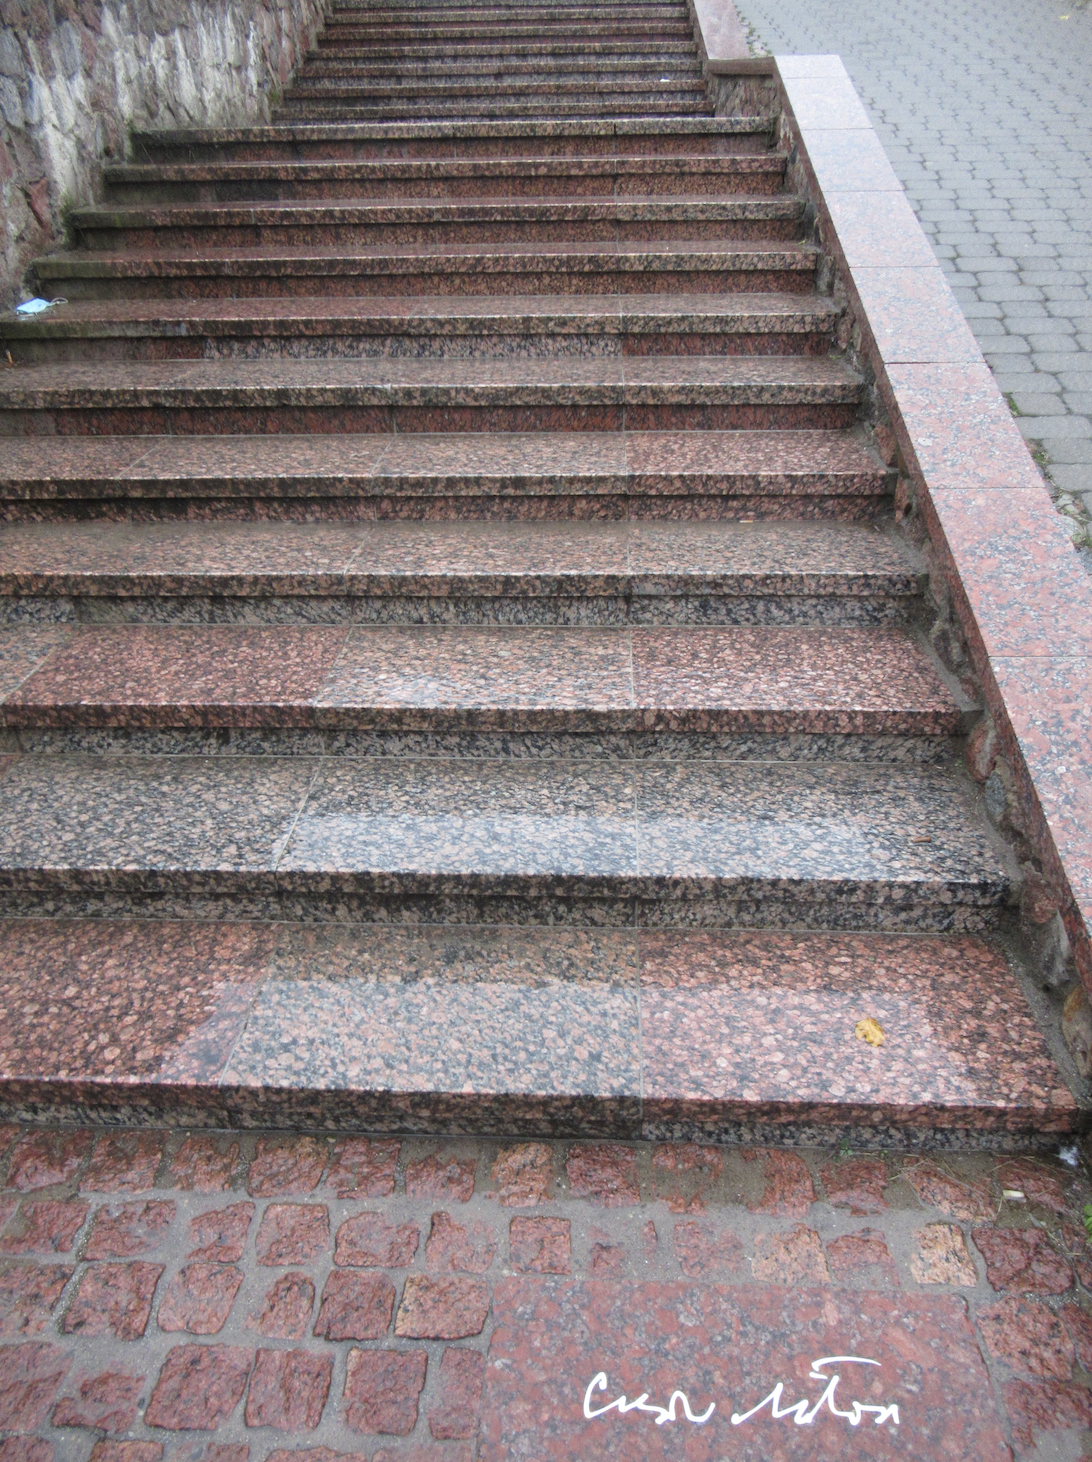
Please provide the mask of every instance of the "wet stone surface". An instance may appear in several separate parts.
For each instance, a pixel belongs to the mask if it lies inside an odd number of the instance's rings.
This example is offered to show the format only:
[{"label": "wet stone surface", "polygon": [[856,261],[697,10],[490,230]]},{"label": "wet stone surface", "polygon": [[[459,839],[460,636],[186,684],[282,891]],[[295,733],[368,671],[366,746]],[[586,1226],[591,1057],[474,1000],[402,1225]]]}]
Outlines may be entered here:
[{"label": "wet stone surface", "polygon": [[[1092,1256],[1081,1213],[1092,1197],[1092,1170],[1045,1154],[913,1153],[663,1144],[264,1134],[56,1132],[8,1128],[0,1142],[0,1462],[258,1462],[295,1457],[466,1462],[514,1457],[739,1458],[946,1457],[988,1459],[1076,1456],[1092,1439]],[[833,1392],[809,1367],[822,1356],[848,1356]],[[656,1421],[676,1390],[686,1395],[693,1422],[677,1397],[674,1420]],[[794,1405],[818,1408],[809,1426],[796,1428]]]}]

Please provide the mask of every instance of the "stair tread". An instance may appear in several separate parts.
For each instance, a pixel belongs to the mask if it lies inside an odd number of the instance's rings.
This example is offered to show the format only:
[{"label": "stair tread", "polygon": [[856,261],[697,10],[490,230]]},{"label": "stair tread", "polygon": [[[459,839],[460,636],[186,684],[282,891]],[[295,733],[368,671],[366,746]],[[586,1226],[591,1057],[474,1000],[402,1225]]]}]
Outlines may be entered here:
[{"label": "stair tread", "polygon": [[0,532],[0,594],[119,594],[220,592],[236,594],[315,593],[481,593],[690,593],[727,585],[737,592],[783,589],[798,593],[885,593],[909,595],[919,593],[924,572],[901,543],[864,524],[834,522],[573,522],[521,521],[485,523],[461,521],[298,523],[247,523],[211,520],[179,523],[33,523],[9,525]]},{"label": "stair tread", "polygon": [[[206,1097],[224,1126],[252,1119],[255,1094],[286,1120],[367,1126],[369,1117],[391,1130],[431,1129],[456,1120],[479,1131],[607,1132],[620,1137],[676,1136],[681,1123],[713,1140],[733,1122],[779,1126],[819,1119],[1008,1133],[1068,1131],[1079,1114],[1000,950],[974,937],[604,930],[374,927],[9,920],[2,925],[8,1012],[0,1035],[0,1094],[45,1103],[72,1100],[93,1111],[116,1091],[132,1109],[142,1096]],[[881,1052],[852,1037],[863,1010],[878,1018],[887,1036]]]},{"label": "stair tread", "polygon": [[220,487],[227,481],[254,489],[271,488],[289,478],[333,490],[340,485],[358,490],[370,483],[383,492],[405,487],[418,491],[545,485],[560,478],[571,490],[589,482],[603,491],[694,492],[703,479],[723,481],[737,474],[753,489],[786,490],[797,479],[806,490],[817,491],[823,479],[833,479],[841,493],[885,491],[887,470],[858,436],[846,432],[802,431],[780,432],[587,433],[560,432],[423,434],[384,439],[373,435],[259,436],[16,437],[5,439],[0,489],[9,493],[34,486],[46,490],[66,484],[104,487],[119,481],[132,493],[143,485],[154,491],[188,483]]},{"label": "stair tread", "polygon": [[[959,733],[961,711],[911,633],[897,629],[817,628],[588,628],[390,625],[354,627],[125,624],[0,631],[0,663],[22,678],[7,694],[0,678],[0,723],[9,727],[106,726],[147,729],[165,726],[236,726],[471,730],[662,731],[939,737]],[[25,666],[41,648],[46,655],[23,677]]]},{"label": "stair tread", "polygon": [[154,163],[113,165],[103,170],[106,183],[176,182],[262,179],[287,180],[337,178],[447,178],[577,176],[624,176],[634,174],[720,173],[728,174],[781,171],[786,160],[783,154],[767,152],[760,153],[639,155],[606,153],[589,156],[486,158],[392,158],[319,161],[301,160],[206,163]]},{"label": "stair tread", "polygon": [[772,135],[772,120],[766,116],[700,117],[526,121],[451,120],[432,122],[277,122],[237,127],[164,129],[152,131],[135,130],[132,137],[134,149],[161,146],[229,145],[235,143],[312,141],[393,140],[419,139],[423,140],[521,138],[546,139],[553,137],[709,136]]},{"label": "stair tread", "polygon": [[136,327],[167,333],[234,334],[244,327],[257,333],[266,325],[302,334],[342,327],[376,333],[448,331],[459,334],[469,326],[599,335],[659,327],[682,330],[714,326],[722,331],[829,332],[840,314],[831,297],[814,294],[631,294],[624,295],[432,296],[258,296],[239,299],[146,299],[74,301],[49,313],[25,318],[12,314],[0,316],[0,335],[10,340],[134,333]]},{"label": "stair tread", "polygon": [[560,401],[580,396],[596,401],[707,400],[845,402],[859,400],[865,385],[841,360],[823,357],[740,356],[621,356],[591,359],[568,356],[500,359],[423,357],[262,359],[254,360],[111,362],[105,381],[102,367],[83,363],[19,367],[0,376],[0,409],[31,409],[64,403],[87,410],[106,403],[123,404],[167,400],[201,402],[236,397],[241,402],[268,398],[296,402],[381,403],[417,399]]},{"label": "stair tread", "polygon": [[843,918],[894,901],[936,901],[949,919],[957,908],[992,909],[1008,897],[1011,875],[967,779],[948,768],[709,761],[630,763],[594,759],[542,761],[391,757],[111,756],[36,753],[12,756],[3,771],[0,807],[0,877],[8,888],[180,892],[364,893],[398,897],[447,894],[672,898],[734,897],[793,892]]}]

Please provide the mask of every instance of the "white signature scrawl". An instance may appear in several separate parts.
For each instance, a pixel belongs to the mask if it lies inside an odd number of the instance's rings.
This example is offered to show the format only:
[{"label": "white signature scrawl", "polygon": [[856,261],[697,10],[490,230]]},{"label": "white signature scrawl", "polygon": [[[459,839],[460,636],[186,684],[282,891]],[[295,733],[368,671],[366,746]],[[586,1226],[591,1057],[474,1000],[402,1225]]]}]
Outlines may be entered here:
[{"label": "white signature scrawl", "polygon": [[[834,1418],[843,1419],[856,1428],[870,1414],[875,1425],[882,1425],[890,1421],[895,1427],[900,1425],[898,1404],[868,1404],[852,1401],[848,1410],[840,1409],[836,1403],[836,1395],[841,1376],[839,1372],[828,1373],[831,1367],[849,1365],[880,1366],[880,1362],[869,1358],[853,1356],[827,1356],[811,1361],[809,1379],[826,1384],[814,1406],[807,1398],[782,1406],[785,1383],[780,1380],[765,1398],[745,1413],[734,1412],[730,1417],[733,1427],[746,1423],[768,1406],[773,1419],[792,1417],[797,1426],[811,1426],[824,1406]],[[608,1391],[607,1373],[600,1371],[590,1381],[584,1393],[583,1412],[586,1419],[595,1419],[616,1410],[622,1416],[635,1411],[652,1415],[657,1426],[679,1420],[676,1409],[680,1404],[686,1420],[695,1425],[703,1425],[710,1420],[716,1408],[714,1401],[698,1416],[692,1410],[687,1394],[679,1389],[673,1390],[666,1407],[650,1402],[647,1391],[631,1401],[623,1394],[601,1407],[593,1406],[593,1393]]]}]

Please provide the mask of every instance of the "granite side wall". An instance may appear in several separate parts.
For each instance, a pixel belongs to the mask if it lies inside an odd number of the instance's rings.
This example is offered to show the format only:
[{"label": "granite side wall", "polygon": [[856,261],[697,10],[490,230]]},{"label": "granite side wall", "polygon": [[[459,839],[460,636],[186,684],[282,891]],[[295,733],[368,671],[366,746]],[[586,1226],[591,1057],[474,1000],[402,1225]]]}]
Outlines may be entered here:
[{"label": "granite side wall", "polygon": [[35,256],[62,243],[66,208],[96,200],[103,163],[126,156],[130,128],[141,129],[250,123],[268,120],[271,101],[300,63],[322,21],[323,0],[0,0],[0,309],[18,301],[25,269]]}]

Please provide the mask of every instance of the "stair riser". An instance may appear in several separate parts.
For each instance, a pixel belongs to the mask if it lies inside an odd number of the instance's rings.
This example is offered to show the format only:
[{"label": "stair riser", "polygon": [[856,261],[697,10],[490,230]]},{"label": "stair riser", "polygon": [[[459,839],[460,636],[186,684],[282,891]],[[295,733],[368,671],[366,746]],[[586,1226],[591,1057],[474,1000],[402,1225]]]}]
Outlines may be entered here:
[{"label": "stair riser", "polygon": [[307,94],[327,83],[360,87],[377,84],[385,88],[411,88],[421,84],[473,83],[503,86],[522,83],[579,85],[591,82],[620,82],[657,88],[697,85],[700,90],[706,89],[699,62],[679,56],[661,59],[618,55],[581,61],[574,57],[556,57],[551,59],[473,58],[456,54],[437,61],[409,57],[391,61],[356,58],[310,60],[301,70],[285,95]]},{"label": "stair riser", "polygon": [[832,335],[817,332],[754,334],[737,333],[612,335],[608,334],[550,334],[393,336],[321,333],[322,327],[283,334],[265,333],[207,336],[201,323],[191,324],[185,336],[154,335],[46,340],[16,339],[7,343],[18,365],[56,364],[120,360],[311,358],[445,358],[449,359],[554,358],[608,359],[620,356],[681,355],[823,356],[829,352]]},{"label": "stair riser", "polygon": [[592,123],[575,125],[571,134],[546,135],[446,136],[438,125],[435,136],[310,138],[302,135],[284,137],[230,134],[227,139],[210,146],[191,139],[174,143],[152,140],[149,134],[138,134],[134,147],[134,160],[147,163],[317,162],[510,158],[582,158],[594,156],[710,156],[767,155],[773,141],[768,131],[737,133],[710,133],[699,131],[646,134],[600,130]]},{"label": "stair riser", "polygon": [[[23,497],[0,498],[0,522],[155,522],[172,521],[321,522],[383,519],[446,521],[534,520],[539,521],[702,521],[743,518],[802,521],[872,522],[889,501],[887,494],[841,493],[830,490],[803,495],[749,493],[630,498],[620,494],[576,495],[508,495],[502,491],[487,496],[430,494],[418,497],[409,486],[402,496],[374,498],[350,492],[336,495],[289,485],[279,496],[225,482],[212,495],[175,484],[158,484],[146,495],[127,485],[124,498],[110,485],[63,486],[55,495],[52,485]],[[178,496],[155,496],[174,488]]]},{"label": "stair riser", "polygon": [[840,888],[827,894],[785,893],[776,882],[757,882],[719,890],[714,879],[709,887],[678,887],[666,896],[643,896],[583,879],[575,888],[555,878],[536,888],[536,880],[510,880],[510,889],[478,887],[446,876],[385,878],[383,889],[369,889],[365,881],[317,876],[169,875],[143,877],[113,870],[49,879],[36,872],[24,877],[9,869],[0,888],[0,917],[91,917],[340,923],[409,923],[670,929],[780,929],[910,933],[982,933],[1006,924],[1007,889],[999,888],[961,897],[959,889],[932,886],[912,892],[901,885]]},{"label": "stair riser", "polygon": [[629,243],[690,241],[732,243],[791,243],[799,240],[802,224],[796,219],[713,219],[607,220],[436,222],[376,224],[292,224],[278,225],[93,229],[81,230],[80,247],[97,252],[148,251],[197,252],[225,249],[396,249],[402,246],[479,246],[512,244]]},{"label": "stair riser", "polygon": [[624,198],[658,196],[701,196],[707,199],[780,195],[783,185],[780,168],[735,173],[690,171],[671,174],[656,172],[623,175],[485,176],[450,178],[382,177],[248,180],[109,182],[106,192],[108,205],[149,208],[159,205],[326,200],[443,200],[493,198]]},{"label": "stair riser", "polygon": [[[565,584],[532,597],[478,596],[464,590],[431,597],[408,588],[380,596],[348,595],[333,585],[327,592],[302,594],[273,586],[244,593],[235,584],[188,588],[173,581],[167,588],[143,593],[124,585],[108,591],[98,586],[93,597],[81,597],[64,583],[23,583],[14,593],[8,578],[0,586],[0,624],[48,623],[182,625],[417,625],[605,627],[648,626],[745,626],[756,627],[833,626],[885,627],[910,625],[920,617],[924,606],[919,598],[902,590],[853,595],[782,593],[776,586],[757,594],[673,596],[581,597]],[[12,715],[6,725],[122,725],[124,721],[84,720],[82,714],[70,710],[66,719],[37,721]],[[170,725],[233,725],[233,721],[165,720]],[[929,728],[921,727],[905,734],[931,735]]]},{"label": "stair riser", "polygon": [[560,40],[541,44],[508,42],[464,41],[451,44],[407,43],[365,44],[320,39],[315,50],[309,52],[304,65],[309,70],[314,66],[356,63],[376,64],[404,62],[426,65],[433,63],[445,66],[452,61],[489,62],[494,61],[549,65],[568,59],[584,63],[590,58],[600,58],[612,64],[624,61],[657,65],[666,58],[674,65],[695,65],[693,45],[687,42]]},{"label": "stair riser", "polygon": [[282,105],[345,102],[354,105],[425,103],[437,100],[478,99],[489,94],[502,101],[543,98],[589,100],[599,97],[626,99],[638,96],[660,101],[683,101],[705,97],[706,85],[700,73],[678,73],[663,80],[652,72],[629,75],[611,73],[536,73],[532,75],[507,75],[472,69],[465,73],[453,67],[434,75],[407,67],[397,82],[369,75],[365,67],[346,75],[309,78],[304,74],[283,95]]},{"label": "stair riser", "polygon": [[307,297],[453,295],[468,297],[500,294],[565,295],[595,295],[639,293],[810,293],[814,287],[814,268],[786,270],[679,270],[492,272],[357,273],[351,266],[343,271],[309,275],[301,272],[204,274],[196,270],[176,277],[134,272],[118,278],[79,278],[58,271],[42,282],[46,297],[64,296],[71,300],[190,299],[303,296]]},{"label": "stair riser", "polygon": [[582,100],[498,99],[487,90],[478,98],[415,103],[403,102],[374,106],[335,102],[290,103],[276,109],[274,120],[278,123],[296,125],[303,123],[402,121],[475,121],[550,118],[621,120],[639,117],[703,117],[711,115],[712,107],[700,100],[651,98],[643,94],[617,100]]},{"label": "stair riser", "polygon": [[150,406],[146,408],[63,408],[21,411],[0,409],[0,436],[105,435],[327,433],[509,431],[584,431],[771,430],[840,429],[854,424],[859,410],[855,404],[717,405],[566,405],[563,401],[553,405],[459,405],[428,407],[249,405],[240,403],[220,409],[206,406]]}]

